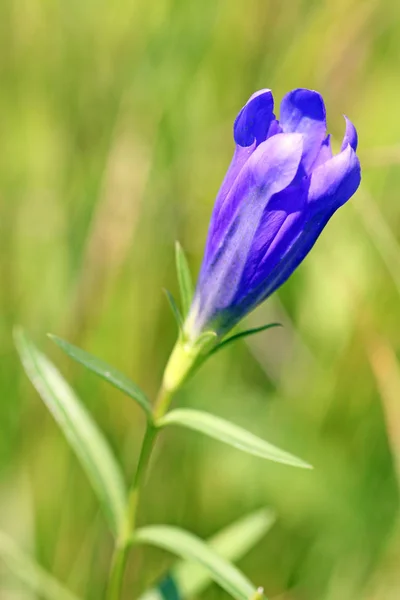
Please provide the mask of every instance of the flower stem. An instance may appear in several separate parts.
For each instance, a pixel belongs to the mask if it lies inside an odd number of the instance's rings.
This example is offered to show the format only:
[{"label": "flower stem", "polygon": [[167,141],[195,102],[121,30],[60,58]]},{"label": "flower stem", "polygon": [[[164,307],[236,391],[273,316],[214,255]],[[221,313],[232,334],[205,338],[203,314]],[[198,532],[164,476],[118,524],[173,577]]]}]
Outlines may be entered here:
[{"label": "flower stem", "polygon": [[165,386],[161,386],[154,406],[153,413],[155,421],[159,419],[164,416],[168,409],[173,395],[173,391],[168,390]]},{"label": "flower stem", "polygon": [[117,541],[114,551],[112,559],[106,596],[107,600],[119,600],[122,587],[123,577],[127,557],[126,546],[119,545]]},{"label": "flower stem", "polygon": [[137,468],[132,486],[129,493],[124,527],[119,539],[116,543],[112,560],[106,599],[108,600],[119,600],[120,598],[130,538],[135,528],[139,495],[142,486],[145,479],[152,451],[158,430],[150,421],[147,426],[143,441]]},{"label": "flower stem", "polygon": [[116,542],[110,570],[108,586],[105,600],[120,600],[128,550],[132,534],[136,525],[137,509],[139,501],[139,497],[147,472],[149,463],[156,438],[158,433],[157,422],[167,411],[175,392],[179,389],[189,372],[198,357],[199,349],[187,348],[178,340],[172,352],[164,373],[163,382],[154,405],[152,417],[148,422],[142,445],[138,463],[132,486],[129,491],[124,526]]},{"label": "flower stem", "polygon": [[148,423],[142,445],[140,456],[133,484],[129,493],[127,514],[124,537],[128,542],[136,523],[136,518],[139,495],[142,485],[146,477],[147,471],[153,448],[158,431],[156,427],[151,423]]}]

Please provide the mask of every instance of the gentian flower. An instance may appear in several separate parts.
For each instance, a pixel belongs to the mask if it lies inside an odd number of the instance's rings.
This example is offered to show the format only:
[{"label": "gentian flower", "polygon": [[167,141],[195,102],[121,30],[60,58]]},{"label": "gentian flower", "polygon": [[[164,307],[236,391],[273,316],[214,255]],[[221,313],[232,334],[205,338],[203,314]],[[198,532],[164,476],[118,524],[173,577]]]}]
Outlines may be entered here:
[{"label": "gentian flower", "polygon": [[174,349],[164,374],[164,387],[168,393],[178,388],[191,372],[203,361],[206,354],[247,314],[267,298],[285,282],[308,254],[331,217],[357,190],[361,177],[359,160],[356,155],[357,133],[352,123],[345,117],[346,126],[340,152],[333,156],[327,131],[325,106],[320,93],[306,89],[296,89],[288,93],[281,102],[279,122],[275,117],[272,92],[266,89],[254,93],[236,117],[233,130],[236,147],[230,166],[217,196],[211,219],[202,265],[192,304],[181,335]]},{"label": "gentian flower", "polygon": [[212,215],[200,274],[192,306],[185,327],[185,335],[193,341],[206,331],[213,331],[221,338],[248,313],[267,298],[286,281],[307,255],[334,212],[354,194],[360,183],[360,164],[356,155],[357,133],[352,123],[346,118],[346,129],[340,152],[333,156],[326,128],[326,114],[323,99],[319,93],[306,89],[296,89],[288,93],[281,102],[279,121],[275,118],[273,97],[270,90],[264,89],[253,94],[236,118],[233,130],[236,147],[232,161],[218,194]]}]

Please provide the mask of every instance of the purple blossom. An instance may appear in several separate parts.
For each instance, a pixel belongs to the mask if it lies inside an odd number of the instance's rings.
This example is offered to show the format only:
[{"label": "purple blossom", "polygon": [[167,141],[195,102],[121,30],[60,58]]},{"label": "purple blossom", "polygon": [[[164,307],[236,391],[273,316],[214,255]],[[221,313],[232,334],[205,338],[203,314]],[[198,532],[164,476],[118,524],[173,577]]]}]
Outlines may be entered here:
[{"label": "purple blossom", "polygon": [[196,339],[202,332],[213,330],[221,337],[249,312],[268,297],[285,282],[309,252],[334,212],[354,194],[361,182],[360,165],[355,152],[357,147],[357,133],[352,123],[346,118],[346,129],[340,153],[333,156],[326,128],[326,114],[323,100],[319,93],[305,89],[295,89],[282,99],[279,122],[275,116],[271,90],[260,90],[253,95],[239,113],[234,124],[234,138],[236,146],[233,158],[217,197],[211,219],[203,261],[194,298],[185,329],[190,339]]}]

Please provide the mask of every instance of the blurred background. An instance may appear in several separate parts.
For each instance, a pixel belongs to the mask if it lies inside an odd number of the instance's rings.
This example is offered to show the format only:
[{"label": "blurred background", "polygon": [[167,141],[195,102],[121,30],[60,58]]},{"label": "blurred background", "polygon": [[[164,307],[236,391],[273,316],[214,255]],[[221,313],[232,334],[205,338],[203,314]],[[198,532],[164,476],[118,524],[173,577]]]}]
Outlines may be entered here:
[{"label": "blurred background", "polygon": [[[55,332],[118,367],[154,397],[177,331],[161,288],[178,293],[174,265],[174,240],[181,240],[195,275],[199,267],[212,204],[233,152],[232,123],[240,107],[257,88],[272,87],[278,107],[281,96],[294,87],[317,88],[326,98],[329,128],[338,143],[344,132],[343,112],[355,122],[359,132],[363,182],[355,197],[334,217],[309,257],[283,288],[244,323],[250,327],[278,319],[284,326],[230,347],[207,364],[179,394],[176,404],[210,411],[231,420],[312,463],[316,470],[308,472],[262,461],[185,430],[172,429],[163,435],[141,506],[140,522],[178,524],[205,538],[253,509],[270,505],[279,516],[271,532],[240,563],[241,569],[274,600],[392,600],[400,598],[400,531],[399,508],[400,448],[400,76],[400,4],[389,0],[121,0],[113,3],[102,0],[1,0],[0,11],[0,525],[44,566],[89,600],[97,600],[103,593],[112,544],[94,495],[81,468],[51,416],[25,376],[13,346],[12,327],[20,323],[67,377],[106,434],[130,479],[135,466],[144,426],[143,415],[132,401],[68,360],[45,336]],[[134,598],[172,562],[170,555],[146,548],[130,554],[124,599]],[[0,566],[1,599],[33,600]],[[216,585],[204,595],[210,599],[227,597]]]}]

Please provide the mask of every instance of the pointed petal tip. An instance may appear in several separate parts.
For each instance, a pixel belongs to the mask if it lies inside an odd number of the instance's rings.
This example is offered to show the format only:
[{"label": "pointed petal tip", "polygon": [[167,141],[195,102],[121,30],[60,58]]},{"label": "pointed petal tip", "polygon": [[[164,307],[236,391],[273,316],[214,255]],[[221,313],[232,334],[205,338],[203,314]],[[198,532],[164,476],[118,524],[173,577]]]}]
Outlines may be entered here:
[{"label": "pointed petal tip", "polygon": [[[355,150],[349,140],[344,146],[338,156],[342,156],[342,164],[347,166],[347,172],[353,172],[359,176],[359,180],[361,180],[361,166],[359,158],[357,155]],[[358,188],[359,182],[357,186]]]},{"label": "pointed petal tip", "polygon": [[356,128],[347,116],[343,115],[345,120],[346,126],[344,137],[342,143],[341,150],[343,151],[349,144],[355,152],[357,150],[358,142],[358,136]]},{"label": "pointed petal tip", "polygon": [[351,198],[357,190],[361,181],[361,169],[360,162],[354,150],[348,143],[344,150],[334,156],[329,160],[315,169],[312,174],[310,186],[308,194],[308,202],[314,205],[315,209],[325,208],[329,211],[333,209],[335,210],[341,206]]}]

